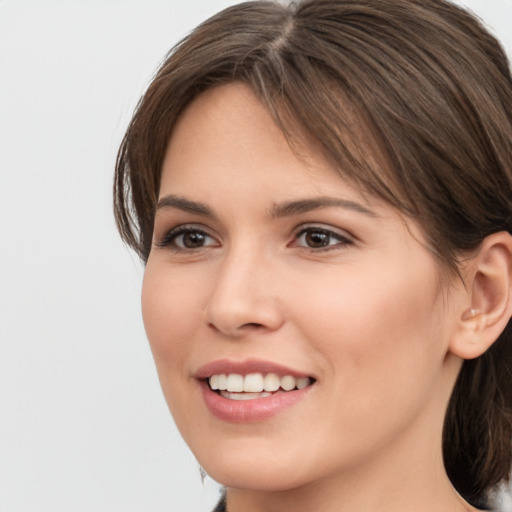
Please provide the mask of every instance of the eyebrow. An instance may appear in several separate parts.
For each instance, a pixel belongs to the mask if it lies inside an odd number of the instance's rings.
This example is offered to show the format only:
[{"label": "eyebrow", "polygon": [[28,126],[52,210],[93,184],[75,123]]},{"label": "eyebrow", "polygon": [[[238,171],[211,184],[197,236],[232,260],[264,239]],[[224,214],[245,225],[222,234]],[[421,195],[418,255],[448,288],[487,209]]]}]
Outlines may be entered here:
[{"label": "eyebrow", "polygon": [[174,195],[167,195],[160,199],[159,199],[155,209],[156,212],[165,209],[178,209],[190,213],[214,218],[216,217],[212,209],[205,204]]},{"label": "eyebrow", "polygon": [[328,197],[317,197],[313,198],[286,202],[278,205],[274,205],[271,211],[271,216],[275,218],[278,217],[285,217],[305,213],[315,210],[333,207],[339,207],[372,217],[377,217],[378,215],[373,211],[357,202],[338,198]]},{"label": "eyebrow", "polygon": [[[312,198],[290,201],[279,204],[275,204],[270,210],[270,214],[271,218],[279,218],[301,214],[320,209],[332,207],[339,207],[372,217],[378,217],[376,213],[360,203],[343,199],[323,196]],[[194,214],[213,218],[217,217],[210,207],[203,203],[194,201],[175,195],[166,195],[158,201],[155,211],[167,209],[177,209]]]}]

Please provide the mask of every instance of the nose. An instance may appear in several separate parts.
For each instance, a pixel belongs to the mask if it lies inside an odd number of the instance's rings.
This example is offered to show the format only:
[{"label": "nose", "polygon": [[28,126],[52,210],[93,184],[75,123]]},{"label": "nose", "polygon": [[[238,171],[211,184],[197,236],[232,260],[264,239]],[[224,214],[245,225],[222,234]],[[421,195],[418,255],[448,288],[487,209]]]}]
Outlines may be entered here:
[{"label": "nose", "polygon": [[212,292],[206,311],[206,321],[210,328],[230,338],[240,338],[249,333],[257,332],[262,333],[274,331],[280,328],[283,322],[282,310],[270,262],[257,254],[256,251],[246,251],[240,250],[231,252],[219,265]]}]

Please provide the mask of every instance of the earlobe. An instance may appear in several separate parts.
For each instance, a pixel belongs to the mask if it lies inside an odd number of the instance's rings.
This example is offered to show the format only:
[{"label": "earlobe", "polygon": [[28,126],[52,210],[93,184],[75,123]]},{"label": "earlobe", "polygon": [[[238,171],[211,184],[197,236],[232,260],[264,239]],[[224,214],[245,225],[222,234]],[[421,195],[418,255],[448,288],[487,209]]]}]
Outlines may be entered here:
[{"label": "earlobe", "polygon": [[512,314],[512,236],[506,232],[500,232],[490,235],[485,239],[480,247],[467,263],[464,270],[464,275],[467,292],[467,303],[461,314],[458,325],[450,344],[450,352],[464,359],[472,359],[481,355],[494,343],[506,326]]}]

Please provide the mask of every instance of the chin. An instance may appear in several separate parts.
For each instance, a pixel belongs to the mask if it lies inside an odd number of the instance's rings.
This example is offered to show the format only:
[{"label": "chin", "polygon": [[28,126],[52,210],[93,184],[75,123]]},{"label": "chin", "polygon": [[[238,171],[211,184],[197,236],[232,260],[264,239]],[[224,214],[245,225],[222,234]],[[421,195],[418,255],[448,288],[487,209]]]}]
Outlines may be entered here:
[{"label": "chin", "polygon": [[206,454],[197,452],[196,456],[201,466],[212,479],[226,487],[266,492],[285,491],[301,487],[315,479],[314,475],[308,474],[312,466],[304,467],[304,453],[300,450],[285,451],[282,446],[277,449],[275,445],[261,446],[253,442],[250,448],[235,447],[232,442],[230,448],[218,446],[219,450]]},{"label": "chin", "polygon": [[301,487],[309,482],[306,478],[302,479],[295,474],[292,475],[289,467],[278,468],[270,469],[268,464],[256,465],[249,465],[243,468],[226,463],[224,466],[220,464],[216,464],[209,470],[204,469],[212,479],[226,487],[240,489],[263,492],[272,492],[287,491]]}]

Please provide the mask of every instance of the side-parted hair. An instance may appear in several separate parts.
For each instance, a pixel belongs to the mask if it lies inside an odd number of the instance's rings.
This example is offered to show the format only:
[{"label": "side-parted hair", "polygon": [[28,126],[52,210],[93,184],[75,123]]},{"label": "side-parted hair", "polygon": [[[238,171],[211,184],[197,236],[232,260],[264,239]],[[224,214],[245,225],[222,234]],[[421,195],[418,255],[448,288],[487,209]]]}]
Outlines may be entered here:
[{"label": "side-parted hair", "polygon": [[[295,126],[317,140],[342,177],[363,191],[385,201],[421,225],[430,249],[444,268],[455,274],[466,253],[477,248],[486,236],[499,231],[512,232],[512,79],[507,58],[496,40],[473,15],[443,0],[308,0],[284,4],[272,1],[246,2],[229,8],[207,20],[171,50],[139,103],[119,150],[115,179],[115,216],[122,238],[145,262],[149,256],[163,160],[175,123],[188,104],[204,90],[236,81],[248,85],[269,111],[291,142]],[[481,503],[489,489],[508,478],[512,462],[512,326],[511,322],[490,350],[477,359],[465,361],[451,398],[445,420],[443,444],[445,467],[455,487],[470,502]],[[380,166],[368,153],[369,139],[387,162]]]}]

